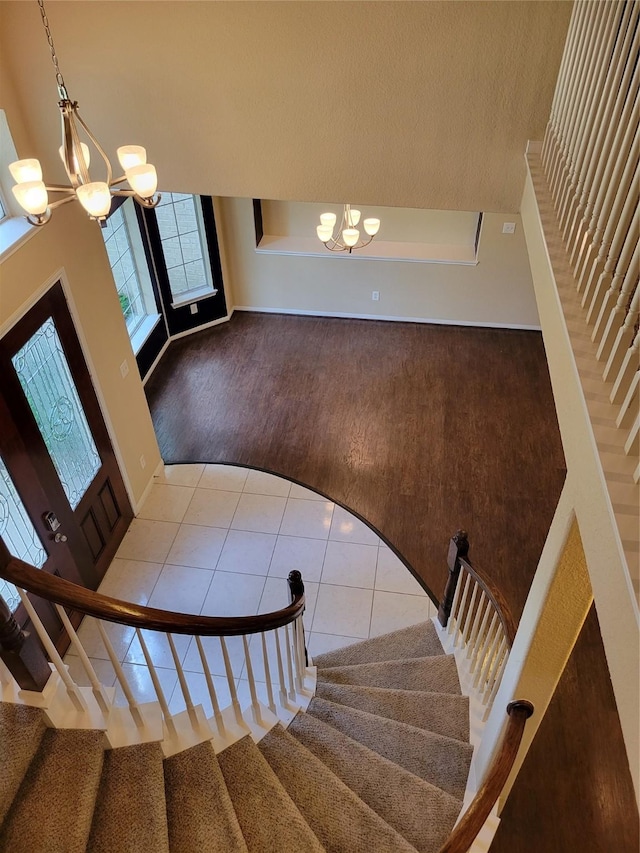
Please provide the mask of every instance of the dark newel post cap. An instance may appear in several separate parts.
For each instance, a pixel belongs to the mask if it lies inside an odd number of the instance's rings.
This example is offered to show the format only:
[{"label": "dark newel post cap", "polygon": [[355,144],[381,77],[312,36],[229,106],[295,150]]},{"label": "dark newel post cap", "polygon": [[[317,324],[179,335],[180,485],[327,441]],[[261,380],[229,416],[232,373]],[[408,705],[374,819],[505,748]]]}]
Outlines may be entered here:
[{"label": "dark newel post cap", "polygon": [[292,597],[298,596],[304,594],[304,584],[302,578],[301,572],[297,570],[292,570],[288,576],[288,583]]},{"label": "dark newel post cap", "polygon": [[466,557],[468,553],[469,549],[468,535],[466,531],[460,528],[454,535],[452,539],[456,544],[458,550],[459,556]]},{"label": "dark newel post cap", "polygon": [[526,719],[528,719],[534,714],[534,705],[528,700],[520,699],[522,700],[514,700],[507,705],[507,714],[511,715],[515,711],[524,711],[526,715]]}]

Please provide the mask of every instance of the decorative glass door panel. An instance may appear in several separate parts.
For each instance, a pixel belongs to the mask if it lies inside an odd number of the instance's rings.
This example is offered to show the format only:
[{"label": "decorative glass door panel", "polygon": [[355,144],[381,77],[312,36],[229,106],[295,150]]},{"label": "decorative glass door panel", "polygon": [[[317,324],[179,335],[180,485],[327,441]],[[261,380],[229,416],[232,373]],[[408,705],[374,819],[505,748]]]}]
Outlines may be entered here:
[{"label": "decorative glass door panel", "polygon": [[75,386],[69,368],[53,319],[50,317],[12,358],[13,365],[38,427],[56,470],[70,505],[75,510],[101,466],[101,461]]},{"label": "decorative glass door panel", "polygon": [[[40,568],[44,565],[47,558],[47,554],[10,476],[4,462],[0,456],[0,535],[12,554],[25,562]],[[13,613],[21,603],[16,587],[0,578],[0,594]]]}]

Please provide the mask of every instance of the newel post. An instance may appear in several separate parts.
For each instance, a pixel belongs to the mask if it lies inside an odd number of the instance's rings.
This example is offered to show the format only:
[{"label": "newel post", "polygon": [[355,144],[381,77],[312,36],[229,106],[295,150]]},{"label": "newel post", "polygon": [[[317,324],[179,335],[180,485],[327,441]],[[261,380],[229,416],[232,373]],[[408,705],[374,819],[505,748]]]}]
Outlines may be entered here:
[{"label": "newel post", "polygon": [[[29,637],[29,633],[22,630],[3,598],[0,595],[0,657],[21,689],[41,692],[52,673],[46,656],[38,639]],[[4,542],[0,538],[0,570],[8,565],[12,558]]]},{"label": "newel post", "polygon": [[[301,572],[297,570],[292,570],[289,574],[287,579],[289,587],[291,604],[293,602],[296,596],[304,595],[304,585]],[[301,617],[299,623],[301,627],[304,650],[305,662],[305,666],[308,666],[308,653],[306,645],[306,639],[304,635],[304,624]]]},{"label": "newel post", "polygon": [[448,620],[450,615],[461,566],[460,562],[460,558],[466,558],[468,554],[469,548],[467,533],[463,530],[458,530],[450,540],[447,560],[449,569],[449,573],[446,585],[438,611],[438,620],[443,627],[447,626]]}]

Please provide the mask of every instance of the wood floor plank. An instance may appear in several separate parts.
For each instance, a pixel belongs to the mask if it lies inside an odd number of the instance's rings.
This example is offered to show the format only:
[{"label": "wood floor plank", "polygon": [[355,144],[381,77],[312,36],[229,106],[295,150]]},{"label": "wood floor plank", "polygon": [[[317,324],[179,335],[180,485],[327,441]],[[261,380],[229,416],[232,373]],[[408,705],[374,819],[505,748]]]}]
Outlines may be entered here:
[{"label": "wood floor plank", "polygon": [[[448,537],[461,526],[469,532],[472,559],[496,579],[519,619],[565,478],[565,465],[541,334],[535,332],[241,313],[225,324],[172,343],[146,387],[164,462],[225,462],[264,468],[310,486],[365,518],[405,557],[436,599],[445,584]],[[637,814],[613,696],[594,611],[585,627],[512,795],[494,845],[495,853],[637,852]],[[589,689],[578,698],[577,675],[589,680]],[[580,802],[567,799],[575,784]],[[610,790],[603,818],[603,790]]]}]

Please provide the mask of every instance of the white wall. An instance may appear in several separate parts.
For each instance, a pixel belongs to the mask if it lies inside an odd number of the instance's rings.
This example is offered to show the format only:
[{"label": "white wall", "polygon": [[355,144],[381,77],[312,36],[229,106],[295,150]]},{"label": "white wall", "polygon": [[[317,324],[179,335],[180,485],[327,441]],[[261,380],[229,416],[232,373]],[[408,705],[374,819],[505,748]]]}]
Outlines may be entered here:
[{"label": "white wall", "polygon": [[[248,199],[219,199],[219,235],[224,245],[228,279],[236,308],[419,320],[449,323],[540,328],[522,228],[518,214],[485,214],[477,266],[366,260],[358,257],[326,253],[326,257],[305,257],[256,253],[252,201]],[[517,222],[514,235],[501,234],[504,220]],[[370,297],[373,290],[380,291],[380,302],[373,302]],[[281,213],[281,221],[289,217]]]}]

